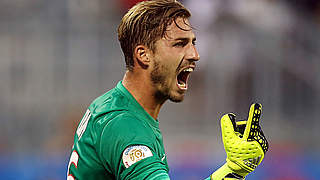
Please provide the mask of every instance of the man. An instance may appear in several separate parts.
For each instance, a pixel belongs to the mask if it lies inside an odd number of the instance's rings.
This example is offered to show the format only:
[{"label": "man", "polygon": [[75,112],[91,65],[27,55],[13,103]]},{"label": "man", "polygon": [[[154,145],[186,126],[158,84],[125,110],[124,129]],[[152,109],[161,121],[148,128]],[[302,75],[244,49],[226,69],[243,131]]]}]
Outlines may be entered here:
[{"label": "man", "polygon": [[[74,143],[68,167],[67,179],[135,179],[139,180],[146,179],[169,179],[167,161],[157,118],[161,107],[167,99],[176,102],[181,102],[188,88],[188,77],[196,67],[196,63],[200,58],[195,45],[196,39],[188,19],[192,14],[179,2],[172,0],[153,0],[139,3],[128,11],[122,19],[118,29],[118,36],[125,58],[127,70],[122,81],[118,83],[116,87],[94,100],[87,110],[76,131]],[[207,179],[221,179],[226,178],[241,179],[255,168],[262,160],[264,156],[264,151],[255,136],[265,140],[258,122],[262,107],[258,104],[252,106],[249,116],[248,121],[235,121],[235,115],[229,114],[224,116],[221,122],[225,147],[227,152],[227,163],[214,173]],[[246,141],[251,135],[251,142]],[[231,148],[242,148],[235,151]]]}]

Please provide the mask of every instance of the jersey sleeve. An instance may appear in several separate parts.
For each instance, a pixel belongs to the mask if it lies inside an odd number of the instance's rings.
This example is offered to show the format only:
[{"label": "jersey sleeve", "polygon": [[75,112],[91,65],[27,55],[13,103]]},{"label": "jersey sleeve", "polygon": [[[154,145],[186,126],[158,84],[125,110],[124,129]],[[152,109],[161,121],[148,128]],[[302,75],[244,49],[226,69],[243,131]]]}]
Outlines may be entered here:
[{"label": "jersey sleeve", "polygon": [[139,180],[143,179],[152,180],[168,180],[170,179],[168,175],[168,173],[165,167],[165,166],[158,157],[154,156],[153,156],[141,160],[135,163],[131,166],[125,169],[121,172],[120,179],[127,180]]},{"label": "jersey sleeve", "polygon": [[[168,170],[164,162],[162,162],[157,152],[155,144],[156,138],[150,126],[144,122],[129,114],[125,113],[118,115],[106,124],[101,134],[98,153],[105,168],[115,175],[115,179],[127,180],[128,179],[133,180],[148,179],[169,179]],[[135,157],[131,156],[134,151],[137,153],[141,153],[144,155],[139,154]]]}]

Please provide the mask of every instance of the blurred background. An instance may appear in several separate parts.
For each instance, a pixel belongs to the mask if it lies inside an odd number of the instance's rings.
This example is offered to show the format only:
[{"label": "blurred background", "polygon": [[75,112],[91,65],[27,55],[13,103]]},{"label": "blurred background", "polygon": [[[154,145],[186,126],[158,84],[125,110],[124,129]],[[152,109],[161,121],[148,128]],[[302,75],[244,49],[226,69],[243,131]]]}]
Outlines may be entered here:
[{"label": "blurred background", "polygon": [[[262,165],[246,178],[250,180],[311,180],[320,179],[320,130],[320,120],[318,115],[320,108],[320,3],[316,0],[241,0],[183,0],[184,5],[189,8],[193,14],[191,22],[196,29],[197,45],[201,58],[197,65],[196,72],[192,74],[189,90],[184,102],[179,104],[168,102],[163,106],[159,116],[160,125],[163,135],[172,179],[195,180],[203,179],[224,163],[226,158],[220,134],[220,117],[226,112],[235,112],[240,118],[246,118],[248,109],[252,102],[260,102],[263,106],[262,127],[271,146]],[[55,180],[66,179],[66,171],[75,130],[86,109],[94,99],[115,86],[125,73],[125,63],[117,38],[116,30],[122,16],[137,0],[0,0],[0,179],[40,180],[45,179]]]}]

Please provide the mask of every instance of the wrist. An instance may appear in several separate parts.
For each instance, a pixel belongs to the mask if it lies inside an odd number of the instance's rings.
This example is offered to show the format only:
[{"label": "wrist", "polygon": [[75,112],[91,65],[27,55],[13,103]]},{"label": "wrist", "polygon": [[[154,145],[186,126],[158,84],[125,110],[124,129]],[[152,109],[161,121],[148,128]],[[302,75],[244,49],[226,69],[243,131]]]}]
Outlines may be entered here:
[{"label": "wrist", "polygon": [[213,180],[221,180],[225,178],[236,179],[243,180],[244,178],[248,173],[235,172],[235,171],[231,169],[228,165],[228,163],[226,163],[222,166],[212,174],[210,175],[210,179]]},{"label": "wrist", "polygon": [[224,164],[234,173],[240,176],[244,177],[248,175],[250,171],[244,170],[246,169],[240,166],[236,163],[232,161],[227,158],[226,161],[228,162]]}]

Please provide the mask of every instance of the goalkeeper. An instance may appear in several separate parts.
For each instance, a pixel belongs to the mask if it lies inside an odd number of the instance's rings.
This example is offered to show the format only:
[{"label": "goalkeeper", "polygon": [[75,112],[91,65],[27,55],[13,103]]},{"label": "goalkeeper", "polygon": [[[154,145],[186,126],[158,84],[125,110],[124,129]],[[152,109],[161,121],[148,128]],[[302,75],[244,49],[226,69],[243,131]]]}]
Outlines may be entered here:
[{"label": "goalkeeper", "polygon": [[[150,180],[154,179],[165,180],[170,179],[168,175],[169,170],[165,153],[161,132],[159,128],[158,114],[162,105],[168,100],[181,103],[188,88],[188,78],[196,67],[196,63],[200,58],[195,45],[196,38],[188,19],[192,14],[180,3],[174,0],[153,0],[139,3],[130,9],[123,17],[118,28],[118,37],[124,56],[127,69],[123,78],[115,87],[92,102],[79,124],[76,131],[67,171],[67,179],[88,180],[112,179],[123,180]],[[261,112],[261,105],[253,104],[250,109],[248,119],[244,121],[237,121],[234,114],[228,114],[222,117],[221,122],[223,141],[227,155],[226,163],[212,174],[208,179],[220,180],[225,179],[244,179],[247,174],[251,172],[261,163],[268,148],[268,144],[261,130],[259,123]]]}]

